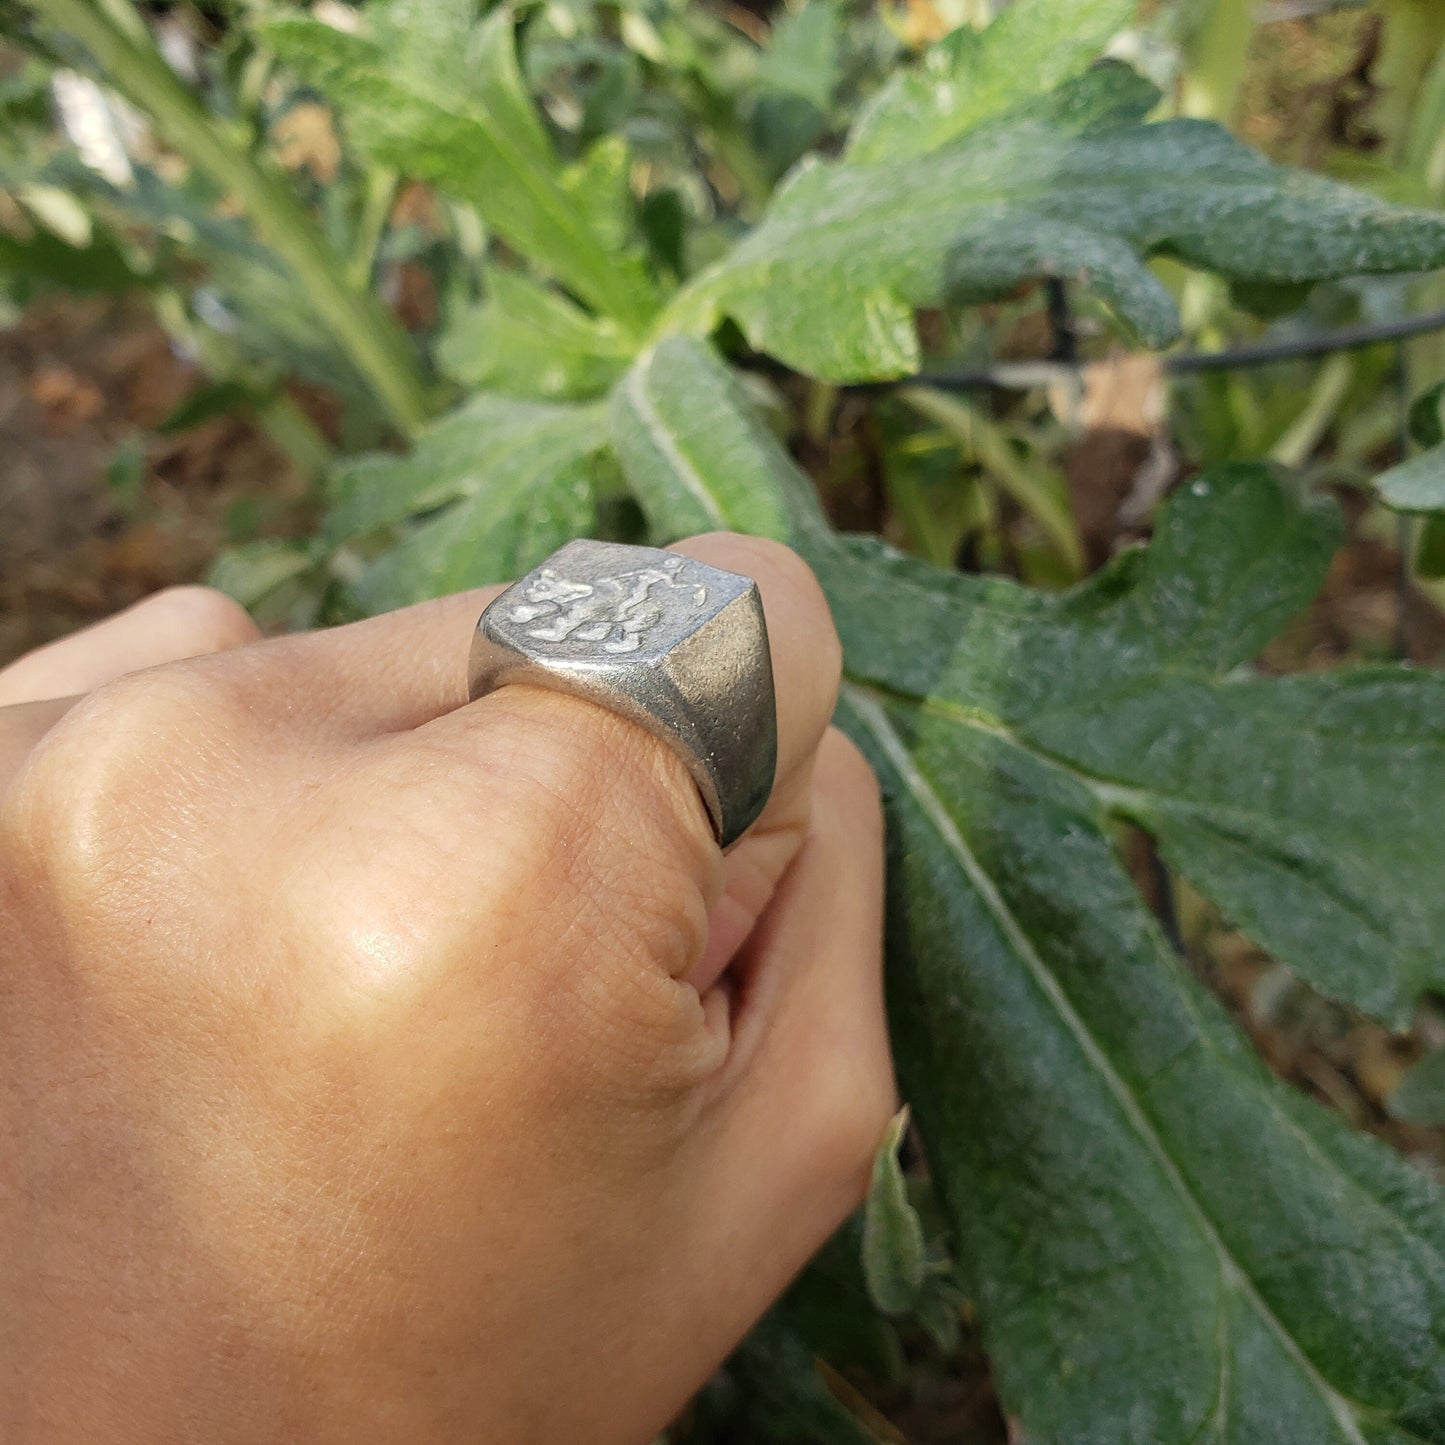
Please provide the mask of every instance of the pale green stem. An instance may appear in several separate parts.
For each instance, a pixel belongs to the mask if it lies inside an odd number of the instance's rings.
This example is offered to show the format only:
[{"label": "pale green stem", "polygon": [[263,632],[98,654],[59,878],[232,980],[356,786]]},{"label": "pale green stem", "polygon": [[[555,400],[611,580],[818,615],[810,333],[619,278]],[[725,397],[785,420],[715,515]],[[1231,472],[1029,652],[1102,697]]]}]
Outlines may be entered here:
[{"label": "pale green stem", "polygon": [[1313,386],[1306,407],[1270,450],[1270,459],[1290,467],[1300,467],[1308,460],[1335,419],[1355,376],[1355,361],[1347,354],[1337,354],[1329,359],[1321,368]]},{"label": "pale green stem", "polygon": [[967,454],[975,458],[1005,491],[1036,521],[1067,564],[1073,576],[1082,576],[1084,566],[1083,546],[1069,508],[1041,476],[1017,456],[1007,435],[973,408],[940,391],[925,387],[904,387],[897,393],[901,400],[951,434]]},{"label": "pale green stem", "polygon": [[429,413],[426,390],[414,350],[401,327],[373,294],[348,285],[345,262],[332,251],[284,178],[236,144],[176,76],[150,40],[128,0],[104,0],[104,14],[96,0],[37,0],[39,10],[89,50],[106,82],[150,117],[169,144],[243,208],[259,238],[285,263],[313,312],[367,382],[399,431],[410,438],[421,428]]},{"label": "pale green stem", "polygon": [[1180,108],[1184,115],[1229,123],[1235,110],[1247,60],[1249,44],[1255,21],[1256,0],[1211,0],[1208,17],[1201,20],[1192,40]]}]

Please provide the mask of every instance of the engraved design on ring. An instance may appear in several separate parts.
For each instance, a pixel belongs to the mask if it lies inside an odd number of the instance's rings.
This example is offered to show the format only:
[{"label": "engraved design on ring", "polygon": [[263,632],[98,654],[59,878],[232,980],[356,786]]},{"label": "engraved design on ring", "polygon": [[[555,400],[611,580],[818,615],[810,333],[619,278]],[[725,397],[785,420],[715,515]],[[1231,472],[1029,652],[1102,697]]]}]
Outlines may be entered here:
[{"label": "engraved design on ring", "polygon": [[672,746],[690,770],[722,847],[733,843],[763,810],[775,779],[777,739],[772,669],[760,596],[755,581],[677,553],[581,539],[560,549],[497,598],[478,620],[470,657],[469,696],[474,699],[508,684],[532,684],[580,697],[628,718]]}]

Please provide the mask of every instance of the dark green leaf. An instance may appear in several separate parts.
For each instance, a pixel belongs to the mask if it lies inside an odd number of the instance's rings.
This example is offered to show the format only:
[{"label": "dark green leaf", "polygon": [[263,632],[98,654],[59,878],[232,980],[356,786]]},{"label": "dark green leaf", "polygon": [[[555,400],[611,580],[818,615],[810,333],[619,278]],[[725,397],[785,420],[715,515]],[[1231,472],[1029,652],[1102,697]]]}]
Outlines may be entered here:
[{"label": "dark green leaf", "polygon": [[729,1371],[741,1389],[739,1438],[761,1445],[877,1445],[877,1437],[831,1394],[820,1375],[811,1352],[782,1324],[770,1317],[760,1325],[729,1361]]},{"label": "dark green leaf", "polygon": [[1427,517],[1422,527],[1414,562],[1416,572],[1423,578],[1445,578],[1445,513],[1437,512]]},{"label": "dark green leaf", "polygon": [[1425,391],[1412,405],[1409,417],[1409,428],[1416,443],[1423,448],[1430,448],[1445,443],[1445,381]]},{"label": "dark green leaf", "polygon": [[891,159],[865,147],[863,159],[804,163],[778,191],[758,228],[679,296],[670,315],[676,325],[705,331],[723,316],[734,318],[753,345],[810,374],[839,382],[908,374],[920,361],[912,312],[955,294],[971,300],[1000,296],[1039,274],[1072,278],[1107,302],[1127,330],[1149,345],[1162,345],[1179,333],[1174,305],[1142,258],[1163,251],[1238,281],[1294,283],[1354,273],[1419,270],[1445,263],[1445,216],[1397,208],[1311,175],[1277,167],[1211,124],[1187,120],[1141,124],[1139,81],[1120,66],[1092,70],[1046,100],[976,126],[935,149]]},{"label": "dark green leaf", "polygon": [[[1333,514],[1250,467],[1199,480],[1165,511],[1156,542],[1064,595],[940,572],[867,544],[840,551],[795,499],[804,486],[736,397],[698,372],[685,414],[648,373],[633,373],[633,407],[651,411],[652,446],[628,474],[661,532],[685,528],[702,508],[730,522],[741,436],[753,436],[752,496],[767,494],[822,575],[844,638],[849,678],[840,717],[878,767],[890,813],[889,1006],[903,1084],[915,1108],[1006,1405],[1029,1438],[1072,1445],[1146,1445],[1185,1440],[1227,1445],[1356,1445],[1445,1440],[1445,1201],[1424,1175],[1271,1078],[1212,998],[1179,966],[1114,853],[1108,816],[1122,813],[1155,828],[1175,862],[1304,973],[1393,1015],[1440,966],[1437,822],[1445,772],[1445,679],[1393,668],[1269,681],[1233,674],[1316,587],[1337,537]],[[733,444],[719,466],[695,450],[669,475],[668,444],[700,410],[713,420],[731,408]]]},{"label": "dark green leaf", "polygon": [[76,292],[106,292],[121,291],[142,283],[114,236],[103,230],[97,230],[88,245],[74,246],[47,232],[38,232],[26,241],[0,233],[0,284],[17,282],[63,287]]}]

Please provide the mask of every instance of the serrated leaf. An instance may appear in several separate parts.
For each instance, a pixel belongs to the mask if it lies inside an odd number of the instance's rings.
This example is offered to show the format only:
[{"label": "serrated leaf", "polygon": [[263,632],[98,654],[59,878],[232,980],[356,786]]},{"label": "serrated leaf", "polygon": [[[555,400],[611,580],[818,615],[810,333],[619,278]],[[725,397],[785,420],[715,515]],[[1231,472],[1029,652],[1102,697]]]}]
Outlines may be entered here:
[{"label": "serrated leaf", "polygon": [[865,1208],[862,1244],[863,1268],[871,1299],[884,1314],[902,1315],[918,1305],[927,1273],[927,1252],[922,1223],[911,1202],[897,1154],[908,1126],[907,1107],[897,1113],[876,1153]]},{"label": "serrated leaf", "polygon": [[1120,65],[1100,66],[1050,96],[925,153],[803,163],[779,189],[757,228],[675,300],[669,318],[679,327],[705,331],[726,315],[741,327],[751,344],[812,375],[843,383],[900,375],[917,368],[919,354],[910,312],[959,294],[973,300],[1002,296],[1039,274],[1070,278],[1108,303],[1124,330],[1153,347],[1178,335],[1178,317],[1165,291],[1143,268],[1142,258],[1162,251],[1240,282],[1303,282],[1350,274],[1417,270],[1445,264],[1445,216],[1393,206],[1315,176],[1275,166],[1213,124],[1185,119],[1146,125],[1139,120],[1140,81]]},{"label": "serrated leaf", "polygon": [[[805,523],[793,534],[824,580],[844,639],[848,677],[840,717],[879,770],[890,815],[889,1005],[897,1058],[945,1204],[1005,1404],[1029,1439],[1072,1444],[1356,1445],[1445,1440],[1445,1197],[1423,1174],[1270,1077],[1213,998],[1180,967],[1115,854],[1108,817],[1121,812],[1154,827],[1181,866],[1302,970],[1391,1008],[1440,971],[1437,820],[1445,765],[1445,679],[1395,668],[1266,681],[1233,674],[1317,586],[1337,537],[1333,516],[1256,467],[1200,480],[1166,509],[1155,543],[1063,595],[941,572],[864,543],[842,549],[792,499],[805,482],[771,461],[750,482]],[[725,521],[736,475],[693,458],[689,476],[667,475],[665,434],[687,423],[642,376],[656,436],[646,466],[626,468],[660,531],[697,514],[700,487]],[[719,386],[690,394],[690,409],[716,416],[737,398]],[[757,419],[741,413],[729,424],[769,456]]]},{"label": "serrated leaf", "polygon": [[368,612],[382,611],[440,594],[517,576],[567,540],[587,530],[593,516],[593,488],[581,463],[604,444],[606,429],[606,407],[551,404],[483,394],[428,428],[407,455],[371,455],[345,463],[333,480],[333,506],[323,525],[322,539],[334,547],[422,513],[431,514],[411,526],[398,544],[369,565],[350,589],[357,606]]},{"label": "serrated leaf", "polygon": [[1009,6],[981,32],[963,25],[929,49],[917,67],[894,74],[860,113],[849,140],[848,158],[861,164],[894,161],[933,150],[1053,88],[1088,67],[1112,37],[1133,19],[1137,0],[1030,0]]},{"label": "serrated leaf", "polygon": [[402,540],[372,563],[348,589],[355,604],[366,613],[375,614],[464,589],[513,579],[529,570],[564,543],[590,531],[596,508],[591,480],[583,468],[574,466],[558,474],[536,478],[520,473],[495,476],[485,490],[466,497],[411,529]]},{"label": "serrated leaf", "polygon": [[599,234],[593,224],[597,218],[596,176],[564,174],[525,88],[516,62],[511,8],[502,5],[462,37],[455,36],[455,15],[443,16],[439,32],[425,30],[422,50],[408,23],[425,5],[367,7],[377,36],[349,35],[303,15],[279,14],[266,19],[260,31],[282,59],[341,108],[349,135],[377,160],[470,203],[511,246],[557,276],[591,305],[631,326],[641,325],[655,305],[651,288],[639,260],[608,251],[617,234]]},{"label": "serrated leaf", "polygon": [[460,312],[451,321],[438,347],[438,363],[451,378],[469,387],[502,390],[514,396],[561,398],[594,396],[605,390],[629,362],[636,349],[615,322],[587,314],[558,292],[515,272],[493,267],[487,274],[487,297],[483,303]]},{"label": "serrated leaf", "polygon": [[466,496],[492,495],[501,510],[512,496],[519,497],[559,475],[602,446],[606,435],[606,407],[546,403],[484,393],[430,425],[407,454],[373,454],[349,460],[338,468],[331,482],[331,508],[323,524],[322,539],[334,546]]},{"label": "serrated leaf", "polygon": [[1438,1048],[1414,1064],[1386,1101],[1386,1108],[1393,1118],[1433,1126],[1445,1125],[1445,1048]]}]

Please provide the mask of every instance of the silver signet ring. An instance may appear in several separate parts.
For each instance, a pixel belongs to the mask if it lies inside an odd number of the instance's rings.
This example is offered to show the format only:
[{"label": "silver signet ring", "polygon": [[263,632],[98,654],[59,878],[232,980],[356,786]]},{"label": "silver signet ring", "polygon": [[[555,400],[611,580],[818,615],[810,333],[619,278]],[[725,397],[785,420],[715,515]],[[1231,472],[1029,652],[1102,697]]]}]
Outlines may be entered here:
[{"label": "silver signet ring", "polygon": [[663,550],[580,539],[563,547],[494,600],[478,620],[470,655],[469,694],[473,701],[506,684],[525,683],[572,695],[620,714],[654,734],[680,754],[696,782],[721,847],[734,843],[761,813],[772,790],[776,768],[777,728],[772,666],[760,595],[754,580]]}]

